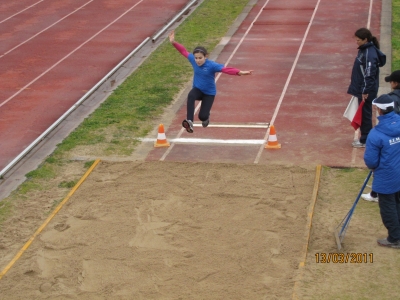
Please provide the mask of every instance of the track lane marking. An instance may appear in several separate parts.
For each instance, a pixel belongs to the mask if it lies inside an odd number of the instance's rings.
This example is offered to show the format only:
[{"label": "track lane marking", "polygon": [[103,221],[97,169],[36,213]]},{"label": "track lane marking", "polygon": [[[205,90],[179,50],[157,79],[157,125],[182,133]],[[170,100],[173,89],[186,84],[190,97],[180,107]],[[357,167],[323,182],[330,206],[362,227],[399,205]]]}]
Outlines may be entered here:
[{"label": "track lane marking", "polygon": [[[286,82],[279,99],[272,118],[270,122],[272,126],[274,123],[284,98],[289,85],[291,79],[302,51],[304,45],[309,31],[311,27],[317,11],[321,0],[318,0],[318,1],[315,7],[309,23],[301,43],[295,59],[293,63],[292,67],[288,76]],[[258,163],[260,159],[262,153],[264,149],[264,147],[260,147],[259,151],[254,162],[254,163]],[[269,129],[268,129],[265,136],[265,140],[268,140],[269,133]]]},{"label": "track lane marking", "polygon": [[1,21],[0,20],[0,24],[6,21],[19,14],[40,3],[41,2],[45,1],[43,0],[41,0],[33,4],[18,12],[5,19]]},{"label": "track lane marking", "polygon": [[371,21],[372,13],[373,0],[370,0],[369,12],[368,16],[367,27],[369,30]]},{"label": "track lane marking", "polygon": [[55,22],[39,32],[32,36],[28,39],[21,43],[4,53],[0,57],[1,58],[8,54],[19,47],[31,40],[42,33],[50,28],[68,17],[84,7],[90,3],[94,1],[95,0],[90,0],[90,1],[86,3],[80,7],[76,9],[72,12],[68,14],[62,18]]},{"label": "track lane marking", "polygon": [[[254,145],[265,144],[265,140],[259,139],[222,139],[190,138],[177,138],[169,140],[170,143],[183,144],[191,144],[189,143],[198,144],[237,144]],[[154,142],[157,140],[154,138],[141,138],[137,140],[139,140],[142,142]]]},{"label": "track lane marking", "polygon": [[91,37],[76,48],[57,62],[45,71],[30,82],[23,87],[17,92],[5,100],[1,103],[0,102],[0,107],[1,107],[7,103],[19,94],[28,87],[34,83],[53,69],[85,45],[116,22],[128,13],[137,6],[145,0],[143,0],[138,1],[138,2],[117,18],[106,26]]},{"label": "track lane marking", "polygon": [[[206,127],[213,128],[211,127],[218,128],[250,128],[248,129],[255,128],[253,129],[260,128],[269,128],[269,123],[251,124],[217,124],[213,123],[215,124],[210,124]],[[194,123],[193,126],[196,127],[202,127],[202,124],[196,123]]]}]

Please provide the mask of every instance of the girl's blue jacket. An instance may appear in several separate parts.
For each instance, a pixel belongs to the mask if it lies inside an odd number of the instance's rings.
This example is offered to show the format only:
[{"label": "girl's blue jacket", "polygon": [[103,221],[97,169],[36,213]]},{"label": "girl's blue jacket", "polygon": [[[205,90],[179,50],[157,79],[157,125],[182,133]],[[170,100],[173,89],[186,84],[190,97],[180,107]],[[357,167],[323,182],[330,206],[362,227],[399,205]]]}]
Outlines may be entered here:
[{"label": "girl's blue jacket", "polygon": [[386,60],[386,55],[379,50],[372,42],[368,42],[358,48],[359,50],[353,66],[351,77],[351,82],[348,89],[347,93],[352,95],[360,99],[362,98],[362,94],[366,94],[377,93],[379,86],[379,67],[385,66]]},{"label": "girl's blue jacket", "polygon": [[370,131],[366,143],[364,158],[365,163],[369,169],[373,170],[374,174],[372,189],[378,193],[387,194],[391,194],[400,191],[400,116],[394,112],[389,113],[378,117],[379,123]]}]

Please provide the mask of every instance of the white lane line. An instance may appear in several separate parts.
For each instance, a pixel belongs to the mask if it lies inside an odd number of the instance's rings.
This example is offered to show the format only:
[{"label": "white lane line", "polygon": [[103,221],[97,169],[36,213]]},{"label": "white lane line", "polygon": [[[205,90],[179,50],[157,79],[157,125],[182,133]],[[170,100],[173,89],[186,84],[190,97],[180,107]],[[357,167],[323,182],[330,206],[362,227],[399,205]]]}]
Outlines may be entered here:
[{"label": "white lane line", "polygon": [[19,14],[38,4],[41,2],[45,1],[43,0],[41,0],[33,4],[18,12],[5,19],[1,21],[0,20],[0,24],[6,21]]},{"label": "white lane line", "polygon": [[372,13],[373,1],[374,0],[370,0],[369,12],[368,16],[367,27],[369,30],[370,26]]},{"label": "white lane line", "polygon": [[[226,62],[225,65],[229,65],[228,64],[243,42],[245,38],[248,34],[250,30],[253,26],[254,22],[258,19],[261,14],[263,10],[270,0],[267,0],[258,13],[247,30],[246,31],[241,39]],[[166,157],[172,150],[175,144],[171,144],[171,145],[160,159],[160,161],[164,161]],[[182,128],[178,134],[177,137],[178,139],[182,135],[185,130],[185,129]],[[195,114],[199,109],[201,105],[200,103],[196,106],[195,110]],[[227,44],[229,42],[230,38],[229,39],[223,38],[223,42]],[[219,73],[216,77],[216,82],[217,82],[221,75],[221,73]]]},{"label": "white lane line", "polygon": [[11,100],[20,93],[46,74],[53,69],[62,62],[81,48],[97,36],[116,22],[124,16],[142,2],[145,0],[141,0],[138,2],[121,15],[102,29],[95,34],[72,51],[61,59],[56,63],[45,71],[30,82],[23,87],[17,92],[1,103],[0,102],[0,107],[1,107]]},{"label": "white lane line", "polygon": [[[271,121],[270,120],[271,125],[275,123],[274,122],[276,118],[280,108],[282,102],[284,97],[285,97],[286,92],[294,71],[296,67],[301,53],[310,29],[312,25],[314,19],[320,3],[320,0],[318,0],[309,23],[308,25],[300,46],[287,79],[283,90],[279,99]],[[258,163],[262,153],[264,151],[264,147],[260,147],[259,152],[254,162],[254,163]],[[269,131],[268,129],[266,135],[264,139],[268,141]]]},{"label": "white lane line", "polygon": [[[184,144],[182,143],[199,144],[235,144],[254,145],[265,144],[265,140],[242,139],[230,139],[226,140],[222,139],[212,139],[190,138],[174,138],[176,139],[167,140],[171,143],[179,143]],[[154,138],[141,138],[137,140],[139,140],[143,142],[154,142],[157,140]]]},{"label": "white lane line", "polygon": [[[215,128],[251,128],[255,129],[260,128],[264,128],[268,129],[269,128],[269,124],[267,123],[263,124],[210,124],[206,127],[210,128],[214,127]],[[193,126],[196,127],[202,127],[202,124],[200,123],[194,123]]]},{"label": "white lane line", "polygon": [[84,7],[93,1],[94,0],[90,0],[90,1],[86,3],[72,12],[68,14],[54,23],[44,29],[32,36],[28,39],[14,47],[6,52],[2,55],[0,57],[1,58],[19,47],[24,44],[31,40],[42,33],[50,28],[68,17]]},{"label": "white lane line", "polygon": [[[270,0],[267,0],[262,7],[256,16],[253,20],[249,27],[246,31],[242,38],[240,40],[238,44],[235,48],[232,53],[229,57],[225,64],[226,65],[228,65],[237,51],[252,28],[254,24],[257,20]],[[222,74],[223,73],[219,73],[216,78],[216,82]]]},{"label": "white lane line", "polygon": [[[369,29],[370,27],[371,18],[372,14],[373,0],[370,0],[370,4],[369,8],[368,19],[366,27]],[[352,153],[351,162],[351,166],[354,166],[356,162],[357,154],[357,148],[353,148]],[[360,129],[356,129],[358,130],[355,130],[353,140],[358,140],[359,138],[360,133]]]}]

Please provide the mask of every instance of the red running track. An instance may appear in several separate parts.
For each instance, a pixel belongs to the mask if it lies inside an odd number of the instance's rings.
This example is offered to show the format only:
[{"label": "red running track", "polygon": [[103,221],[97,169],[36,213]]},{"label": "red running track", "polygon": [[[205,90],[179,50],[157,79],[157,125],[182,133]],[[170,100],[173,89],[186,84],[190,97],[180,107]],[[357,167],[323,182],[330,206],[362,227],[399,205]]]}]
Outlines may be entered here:
[{"label": "red running track", "polygon": [[186,0],[117,0],[112,1],[104,0],[21,0],[17,1],[2,1],[0,7],[0,171],[61,116],[113,68],[145,39],[153,35],[190,2]]},{"label": "red running track", "polygon": [[[344,166],[355,166],[364,167],[363,156],[364,150],[350,147],[354,137],[354,131],[343,114],[350,98],[346,93],[354,60],[357,52],[357,46],[354,40],[354,32],[361,27],[367,27],[369,19],[371,32],[379,39],[380,31],[381,0],[374,0],[370,14],[370,1],[360,0],[284,0],[259,0],[226,45],[216,61],[244,70],[253,69],[255,75],[240,77],[223,75],[216,80],[218,93],[212,111],[210,127],[206,128],[196,127],[192,135],[181,129],[181,121],[186,117],[186,104],[181,108],[170,126],[166,130],[167,139],[172,143],[170,148],[158,148],[151,151],[147,160],[188,161],[204,161],[246,163]],[[254,140],[263,143],[268,138],[268,128],[249,128],[256,123],[271,123],[275,125],[278,140],[283,146],[278,150],[264,149],[264,144],[253,144]],[[211,127],[216,124],[223,127]],[[175,38],[179,43],[179,35]]]}]

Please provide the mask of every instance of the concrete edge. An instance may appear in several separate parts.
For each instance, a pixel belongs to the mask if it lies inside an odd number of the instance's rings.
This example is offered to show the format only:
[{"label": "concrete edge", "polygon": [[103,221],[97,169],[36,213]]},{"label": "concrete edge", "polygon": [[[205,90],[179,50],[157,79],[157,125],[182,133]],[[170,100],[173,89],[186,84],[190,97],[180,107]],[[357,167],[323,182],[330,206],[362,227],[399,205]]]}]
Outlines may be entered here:
[{"label": "concrete edge", "polygon": [[378,93],[379,95],[389,93],[391,89],[388,83],[384,81],[385,77],[391,74],[392,54],[392,46],[391,42],[392,32],[392,0],[382,0],[381,16],[380,37],[380,43],[382,52],[386,53],[387,60],[386,65],[380,69],[380,85]]}]

